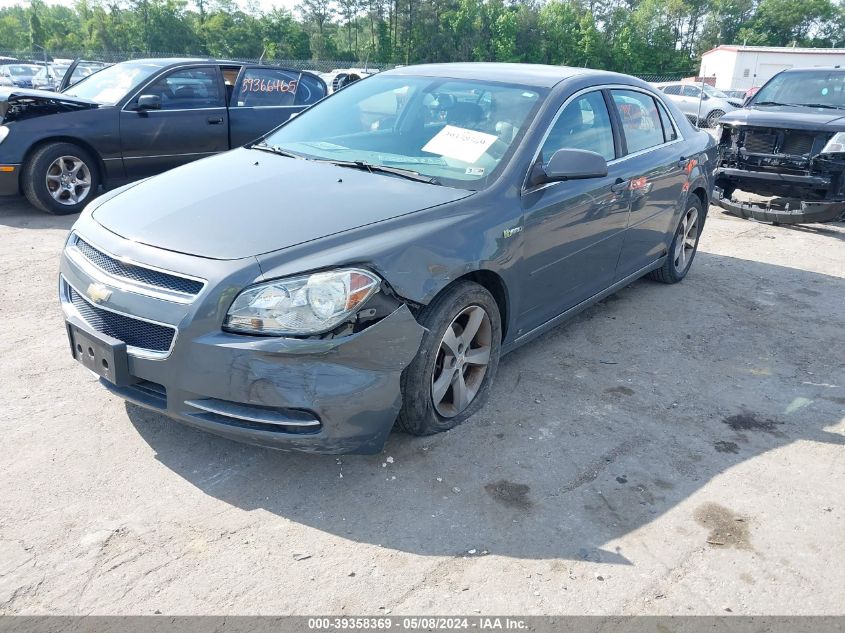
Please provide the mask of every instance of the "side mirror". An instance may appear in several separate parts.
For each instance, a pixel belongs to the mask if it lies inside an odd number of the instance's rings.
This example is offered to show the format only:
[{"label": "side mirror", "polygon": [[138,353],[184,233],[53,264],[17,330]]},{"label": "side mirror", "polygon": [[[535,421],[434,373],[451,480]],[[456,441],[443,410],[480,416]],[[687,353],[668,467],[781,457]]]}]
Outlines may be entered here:
[{"label": "side mirror", "polygon": [[539,178],[533,178],[532,185],[569,180],[596,178],[607,176],[608,172],[607,162],[604,157],[597,153],[590,151],[575,149],[560,149],[554,153],[546,166],[540,168]]},{"label": "side mirror", "polygon": [[710,97],[706,92],[702,92],[702,100],[706,100],[705,101],[710,99]]},{"label": "side mirror", "polygon": [[156,110],[161,109],[161,97],[157,95],[142,95],[138,98],[137,103],[136,110],[140,111],[149,110]]}]

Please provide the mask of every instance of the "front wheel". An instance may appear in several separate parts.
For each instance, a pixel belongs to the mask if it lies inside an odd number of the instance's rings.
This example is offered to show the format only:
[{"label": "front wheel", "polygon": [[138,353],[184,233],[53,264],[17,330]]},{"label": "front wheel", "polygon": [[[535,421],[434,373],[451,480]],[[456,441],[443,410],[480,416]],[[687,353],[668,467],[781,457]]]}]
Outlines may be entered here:
[{"label": "front wheel", "polygon": [[665,261],[661,267],[649,273],[649,277],[663,283],[671,284],[679,282],[687,275],[697,250],[705,218],[702,203],[694,194],[691,200],[687,203],[687,207],[680,220],[676,230]]},{"label": "front wheel", "polygon": [[34,206],[50,214],[61,215],[76,213],[82,210],[87,203],[96,196],[100,181],[99,173],[96,162],[89,152],[75,144],[62,142],[48,144],[38,149],[26,163],[23,180],[23,191],[28,200]]},{"label": "front wheel", "polygon": [[429,435],[453,428],[468,418],[483,406],[496,373],[499,361],[502,331],[498,307],[492,295],[483,287],[473,282],[462,281],[446,290],[420,312],[417,319],[427,330],[423,337],[418,355],[402,374],[403,403],[397,422],[398,428],[415,435]]},{"label": "front wheel", "polygon": [[706,124],[708,128],[716,128],[721,117],[724,116],[725,112],[721,110],[714,110],[708,114],[706,120]]}]

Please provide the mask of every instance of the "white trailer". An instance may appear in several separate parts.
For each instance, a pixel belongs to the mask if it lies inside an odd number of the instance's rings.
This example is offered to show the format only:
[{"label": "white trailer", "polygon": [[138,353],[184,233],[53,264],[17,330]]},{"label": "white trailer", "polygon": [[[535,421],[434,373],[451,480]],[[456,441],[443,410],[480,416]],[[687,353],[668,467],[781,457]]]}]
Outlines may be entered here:
[{"label": "white trailer", "polygon": [[753,87],[760,87],[774,75],[783,70],[793,68],[845,65],[845,49],[748,46],[734,46],[720,45],[702,55],[700,75],[707,78],[715,77],[715,88],[722,90],[747,90]]}]

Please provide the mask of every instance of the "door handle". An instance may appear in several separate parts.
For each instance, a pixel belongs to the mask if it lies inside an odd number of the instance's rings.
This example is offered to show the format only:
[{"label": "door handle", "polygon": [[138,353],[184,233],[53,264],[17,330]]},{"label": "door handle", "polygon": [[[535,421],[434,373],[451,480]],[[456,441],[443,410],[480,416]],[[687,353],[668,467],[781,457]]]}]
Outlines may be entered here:
[{"label": "door handle", "polygon": [[208,124],[213,125],[222,124],[223,122],[223,118],[221,117],[210,117],[206,120]]},{"label": "door handle", "polygon": [[625,191],[629,188],[630,184],[630,180],[624,180],[618,177],[616,181],[611,187],[611,191],[614,193],[620,193]]}]

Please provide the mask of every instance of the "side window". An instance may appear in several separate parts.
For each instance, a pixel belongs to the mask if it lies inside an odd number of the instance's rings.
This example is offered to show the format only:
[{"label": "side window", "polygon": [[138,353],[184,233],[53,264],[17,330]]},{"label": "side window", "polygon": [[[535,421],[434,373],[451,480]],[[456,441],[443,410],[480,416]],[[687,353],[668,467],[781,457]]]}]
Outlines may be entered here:
[{"label": "side window", "polygon": [[623,90],[612,90],[612,96],[620,118],[627,143],[628,153],[633,153],[659,145],[664,143],[663,125],[654,98],[647,94],[635,91]]},{"label": "side window", "polygon": [[664,138],[666,142],[677,140],[678,136],[677,132],[663,104],[657,101],[660,118],[663,128]]},{"label": "side window", "polygon": [[687,85],[683,87],[682,92],[683,96],[690,97],[698,98],[700,95],[700,89],[694,86]]},{"label": "side window", "polygon": [[609,115],[602,93],[597,91],[578,97],[567,105],[560,114],[543,145],[541,153],[543,163],[547,162],[557,150],[565,148],[586,150],[596,152],[608,160],[615,158],[613,133]]},{"label": "side window", "polygon": [[680,89],[681,87],[677,85],[670,85],[663,88],[663,92],[667,94],[674,95],[679,95],[680,93]]},{"label": "side window", "polygon": [[199,67],[179,70],[172,72],[157,80],[142,91],[142,95],[156,95],[161,98],[161,110],[196,109],[225,106],[220,87],[216,68],[208,67]]},{"label": "side window", "polygon": [[242,76],[240,86],[236,87],[236,96],[235,105],[243,107],[270,106],[293,106],[301,73],[281,69],[269,68],[247,68]]},{"label": "side window", "polygon": [[310,105],[322,99],[326,94],[326,89],[321,81],[316,77],[307,73],[302,73],[296,93],[295,98],[295,105]]}]

